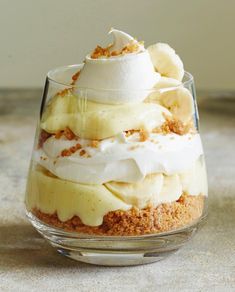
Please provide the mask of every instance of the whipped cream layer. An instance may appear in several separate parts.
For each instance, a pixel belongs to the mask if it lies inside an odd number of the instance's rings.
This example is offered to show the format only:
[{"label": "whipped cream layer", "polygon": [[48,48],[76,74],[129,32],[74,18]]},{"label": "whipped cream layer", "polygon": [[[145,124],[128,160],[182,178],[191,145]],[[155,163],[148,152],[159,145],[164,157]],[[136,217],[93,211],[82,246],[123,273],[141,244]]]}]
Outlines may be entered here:
[{"label": "whipped cream layer", "polygon": [[[81,139],[69,141],[63,138],[55,139],[53,135],[43,144],[43,148],[34,152],[34,160],[47,169],[57,177],[75,182],[89,184],[100,184],[112,181],[133,183],[144,179],[148,174],[157,173],[163,173],[169,175],[187,170],[203,153],[201,141],[199,134],[189,134],[181,136],[173,133],[167,135],[155,134],[151,133],[148,139],[141,143],[139,133],[135,133],[127,138],[124,133],[114,137],[100,141],[97,148],[90,147],[90,141],[85,139]],[[90,157],[86,157],[80,156],[80,150],[70,156],[62,157],[60,155],[62,151],[76,145],[78,142]]]},{"label": "whipped cream layer", "polygon": [[138,44],[132,37],[125,33],[117,30],[112,30],[111,32],[114,36],[114,43],[108,48],[112,51],[119,50],[131,42],[135,43],[139,46],[138,50],[132,53],[117,55],[119,56],[104,57],[104,56],[94,59],[90,54],[86,56],[85,63],[75,84],[79,88],[89,88],[86,93],[87,95],[87,99],[101,103],[113,104],[117,104],[143,101],[149,94],[149,89],[153,88],[156,83],[160,80],[160,74],[156,72],[153,65],[148,51],[144,49],[143,45]]}]

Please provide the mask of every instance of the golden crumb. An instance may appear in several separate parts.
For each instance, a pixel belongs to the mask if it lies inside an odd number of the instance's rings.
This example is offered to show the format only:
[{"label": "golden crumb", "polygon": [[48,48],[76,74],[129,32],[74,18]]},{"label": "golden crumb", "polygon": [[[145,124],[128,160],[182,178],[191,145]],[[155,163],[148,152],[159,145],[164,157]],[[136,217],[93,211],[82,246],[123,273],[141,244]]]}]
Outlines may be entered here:
[{"label": "golden crumb", "polygon": [[124,47],[119,51],[112,51],[112,45],[108,45],[110,46],[104,48],[100,46],[97,46],[91,54],[92,55],[90,55],[92,59],[97,59],[101,57],[105,57],[109,58],[109,57],[122,55],[136,52],[138,51],[140,46],[142,43],[134,41],[132,41]]},{"label": "golden crumb", "polygon": [[99,144],[99,141],[97,140],[91,140],[90,145],[90,146],[94,148],[98,148]]},{"label": "golden crumb", "polygon": [[118,56],[119,52],[118,54],[118,51],[112,51],[111,54],[111,56]]},{"label": "golden crumb", "polygon": [[133,42],[129,44],[123,48],[120,54],[125,54],[130,53],[137,52],[139,48],[139,43]]},{"label": "golden crumb", "polygon": [[92,157],[83,149],[82,149],[79,154],[81,156],[85,158],[87,158]]},{"label": "golden crumb", "polygon": [[68,140],[78,140],[79,137],[75,135],[69,127],[67,127],[63,130],[60,130],[55,133],[54,135],[55,139],[59,139],[63,136]]},{"label": "golden crumb", "polygon": [[140,142],[145,142],[149,137],[149,132],[143,129],[141,129],[139,133],[140,138]]},{"label": "golden crumb", "polygon": [[86,153],[87,152],[83,149],[84,150],[81,150],[79,154],[80,156],[84,156]]},{"label": "golden crumb", "polygon": [[61,155],[62,157],[69,156],[72,154],[69,150],[70,149],[64,149],[63,151],[62,149]]},{"label": "golden crumb", "polygon": [[62,90],[57,93],[56,96],[60,96],[63,97],[67,96],[67,95],[72,93],[72,88],[66,88]]},{"label": "golden crumb", "polygon": [[77,80],[78,79],[80,74],[80,69],[79,71],[75,73],[72,77],[72,81],[73,80],[71,84],[72,85],[74,85]]},{"label": "golden crumb", "polygon": [[126,137],[130,137],[132,135],[137,132],[139,132],[139,130],[128,130],[124,132]]},{"label": "golden crumb", "polygon": [[190,133],[196,133],[196,130],[192,120],[186,124],[179,120],[175,118],[170,117],[165,115],[165,122],[159,127],[152,130],[153,133],[158,133],[166,135],[166,134],[173,133],[180,135],[182,135]]},{"label": "golden crumb", "polygon": [[64,135],[68,140],[72,140],[75,139],[76,135],[69,129],[71,128],[66,127],[64,131]]},{"label": "golden crumb", "polygon": [[60,155],[63,157],[68,156],[70,156],[78,150],[79,150],[83,147],[78,143],[77,144],[73,146],[68,149],[66,149],[62,150]]},{"label": "golden crumb", "polygon": [[91,58],[94,59],[98,59],[100,57],[110,57],[111,55],[110,51],[110,47],[109,46],[105,48],[100,47],[102,46],[97,46],[91,54]]},{"label": "golden crumb", "polygon": [[58,131],[55,133],[55,139],[60,139],[63,135],[64,131],[60,131],[62,130]]}]

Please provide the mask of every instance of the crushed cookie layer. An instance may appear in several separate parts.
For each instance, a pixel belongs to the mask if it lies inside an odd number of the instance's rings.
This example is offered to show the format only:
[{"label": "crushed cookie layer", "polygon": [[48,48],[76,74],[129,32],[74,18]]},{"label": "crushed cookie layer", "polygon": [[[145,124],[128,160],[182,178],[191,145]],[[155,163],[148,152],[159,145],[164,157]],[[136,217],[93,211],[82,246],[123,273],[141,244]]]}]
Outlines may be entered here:
[{"label": "crushed cookie layer", "polygon": [[[193,134],[197,133],[197,131],[194,126],[193,121],[188,122],[190,123],[185,124],[181,121],[171,117],[167,117],[165,122],[159,127],[152,130],[151,132],[154,133],[166,135],[172,133],[179,134],[177,135]],[[66,127],[65,129],[57,132],[53,134],[49,133],[44,130],[41,130],[39,137],[38,144],[38,148],[41,148],[45,142],[48,138],[54,135],[55,139],[60,139],[62,136],[68,140],[78,140],[79,137],[74,134],[69,127]],[[149,139],[150,134],[151,133],[144,129],[136,130],[132,129],[134,130],[130,130],[124,131],[125,137],[129,137],[135,133],[139,133],[139,138],[140,142],[144,142]],[[89,146],[93,148],[98,148],[99,144],[102,141],[96,140],[91,140]],[[70,152],[70,156],[73,153],[74,153],[72,148]],[[61,153],[63,157],[64,156],[69,156],[65,154],[65,155]],[[63,149],[68,151],[70,150],[68,149]],[[80,149],[79,147],[77,150]],[[190,136],[189,139],[191,139]],[[175,138],[170,138],[173,139]],[[158,142],[153,142],[156,143]]]},{"label": "crushed cookie layer", "polygon": [[[182,121],[176,119],[171,117],[166,117],[166,121],[159,127],[156,128],[151,131],[152,133],[161,134],[165,135],[173,133],[180,135],[193,134],[198,133],[192,121],[186,124],[182,123]],[[70,128],[67,127],[63,130],[59,131],[54,134],[49,133],[42,129],[39,135],[38,145],[40,149],[48,138],[54,135],[55,139],[60,139],[62,136],[68,140],[78,140],[79,137],[72,132]],[[124,131],[125,137],[129,137],[135,133],[139,133],[139,141],[144,142],[148,140],[150,136],[150,132],[141,128],[140,130],[130,130]],[[80,144],[77,144],[69,149],[65,149],[61,152],[61,156],[69,156],[76,152],[76,151],[80,149]],[[93,148],[98,148],[101,141],[97,140],[91,140],[89,146]],[[151,139],[149,140],[155,144],[159,143]],[[85,153],[81,152],[82,157]],[[172,136],[171,139],[175,139]],[[189,141],[191,138],[189,136]]]},{"label": "crushed cookie layer", "polygon": [[102,225],[95,227],[85,225],[78,216],[75,216],[69,220],[63,222],[59,220],[57,214],[50,215],[42,212],[36,208],[32,211],[35,216],[42,221],[50,225],[69,231],[88,234],[99,235],[126,236],[150,234],[169,231],[185,226],[200,218],[203,212],[204,204],[204,196],[201,195],[197,196],[191,196],[184,193],[177,201],[170,203],[165,203],[158,206],[156,208],[150,207],[143,209],[133,208],[128,211],[123,211],[119,210],[110,212],[104,216]]}]

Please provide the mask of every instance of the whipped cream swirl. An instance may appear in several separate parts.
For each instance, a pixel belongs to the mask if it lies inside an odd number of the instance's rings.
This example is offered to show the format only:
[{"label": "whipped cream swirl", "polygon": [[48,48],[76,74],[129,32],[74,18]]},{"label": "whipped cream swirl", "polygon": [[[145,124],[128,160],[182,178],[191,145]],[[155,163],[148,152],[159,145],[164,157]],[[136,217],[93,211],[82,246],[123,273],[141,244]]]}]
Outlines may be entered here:
[{"label": "whipped cream swirl", "polygon": [[128,44],[133,43],[139,48],[135,51],[130,53],[107,57],[103,56],[95,59],[91,57],[91,54],[87,55],[85,61],[84,65],[76,82],[76,86],[84,88],[88,88],[86,94],[86,99],[102,103],[117,104],[143,101],[149,94],[149,90],[153,88],[156,83],[160,80],[160,74],[156,72],[152,63],[149,53],[142,44],[138,43],[134,38],[124,32],[113,29],[109,32],[113,35],[114,40],[113,44],[109,47],[109,51],[119,51]]}]

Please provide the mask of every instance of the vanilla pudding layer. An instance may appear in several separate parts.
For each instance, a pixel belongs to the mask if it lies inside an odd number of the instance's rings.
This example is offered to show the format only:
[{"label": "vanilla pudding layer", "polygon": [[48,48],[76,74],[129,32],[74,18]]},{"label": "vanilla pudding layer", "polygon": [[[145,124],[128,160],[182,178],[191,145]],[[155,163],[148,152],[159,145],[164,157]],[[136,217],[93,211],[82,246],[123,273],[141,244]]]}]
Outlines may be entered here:
[{"label": "vanilla pudding layer", "polygon": [[57,214],[60,221],[64,222],[76,216],[80,218],[83,224],[90,226],[98,226],[102,224],[104,216],[110,212],[117,210],[127,211],[135,207],[141,209],[150,206],[155,207],[163,203],[169,203],[177,201],[184,192],[192,196],[198,196],[200,195],[207,196],[207,184],[205,166],[201,156],[188,170],[183,172],[172,175],[166,175],[162,173],[158,173],[149,175],[143,180],[136,183],[125,183],[111,182],[104,184],[84,184],[71,182],[54,176],[44,168],[37,166],[31,170],[28,182],[26,196],[26,205],[28,210],[38,210],[46,214]]},{"label": "vanilla pudding layer", "polygon": [[64,94],[58,94],[50,100],[43,115],[40,127],[49,133],[55,133],[69,127],[76,136],[88,139],[103,139],[115,136],[122,132],[127,130],[144,129],[150,131],[155,128],[161,126],[165,121],[164,115],[171,117],[171,113],[161,105],[152,103],[138,103],[115,105],[104,104],[88,101],[85,97],[77,96],[71,90],[67,90]]}]

